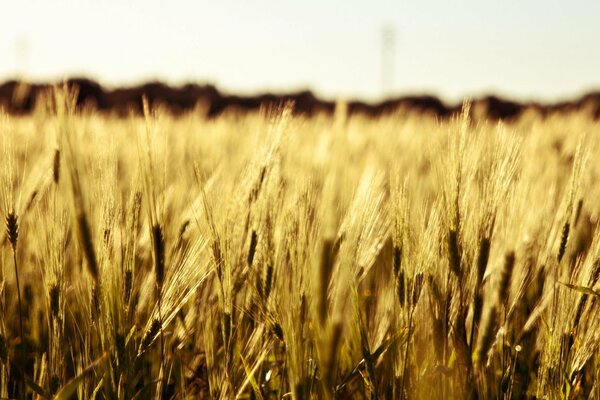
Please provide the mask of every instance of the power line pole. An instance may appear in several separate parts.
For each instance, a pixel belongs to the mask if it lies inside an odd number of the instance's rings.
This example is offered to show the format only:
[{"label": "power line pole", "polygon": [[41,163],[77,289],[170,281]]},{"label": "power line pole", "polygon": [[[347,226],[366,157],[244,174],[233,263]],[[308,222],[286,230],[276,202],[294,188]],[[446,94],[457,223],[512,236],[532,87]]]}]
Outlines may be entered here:
[{"label": "power line pole", "polygon": [[15,46],[15,62],[16,74],[20,80],[26,77],[27,72],[29,60],[29,51],[30,49],[29,42],[26,36],[21,36],[16,39]]},{"label": "power line pole", "polygon": [[396,38],[395,28],[391,25],[387,25],[382,28],[381,45],[381,94],[383,98],[391,95],[393,91],[394,79],[394,69]]}]

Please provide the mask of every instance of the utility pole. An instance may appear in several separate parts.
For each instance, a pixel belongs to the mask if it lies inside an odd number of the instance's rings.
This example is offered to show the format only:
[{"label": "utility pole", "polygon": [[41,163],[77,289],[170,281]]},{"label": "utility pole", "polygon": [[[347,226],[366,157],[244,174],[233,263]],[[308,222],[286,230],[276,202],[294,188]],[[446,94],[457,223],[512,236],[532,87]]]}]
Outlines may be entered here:
[{"label": "utility pole", "polygon": [[384,98],[391,95],[393,91],[394,81],[394,69],[396,38],[395,28],[391,25],[385,25],[382,30],[381,43],[381,94]]},{"label": "utility pole", "polygon": [[16,39],[15,44],[15,70],[16,76],[20,79],[24,79],[27,73],[27,69],[29,60],[29,42],[26,36],[21,36]]}]

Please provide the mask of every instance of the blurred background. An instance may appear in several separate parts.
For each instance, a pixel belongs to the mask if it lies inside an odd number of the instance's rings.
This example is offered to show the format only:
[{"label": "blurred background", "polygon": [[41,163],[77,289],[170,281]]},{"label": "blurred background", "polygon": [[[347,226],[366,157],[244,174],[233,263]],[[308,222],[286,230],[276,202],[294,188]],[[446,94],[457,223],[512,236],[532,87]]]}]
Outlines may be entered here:
[{"label": "blurred background", "polygon": [[268,0],[239,1],[147,0],[115,1],[22,0],[4,3],[0,16],[0,82],[17,78],[39,81],[55,80],[73,76],[90,77],[109,87],[135,84],[157,79],[173,85],[192,82],[215,84],[219,90],[244,95],[270,91],[276,93],[307,89],[324,98],[342,97],[379,100],[385,97],[426,93],[439,96],[446,101],[458,101],[464,97],[491,93],[519,100],[550,101],[573,97],[600,87],[600,1],[587,0],[463,1],[450,2],[441,0],[402,1],[310,0],[291,2]]}]

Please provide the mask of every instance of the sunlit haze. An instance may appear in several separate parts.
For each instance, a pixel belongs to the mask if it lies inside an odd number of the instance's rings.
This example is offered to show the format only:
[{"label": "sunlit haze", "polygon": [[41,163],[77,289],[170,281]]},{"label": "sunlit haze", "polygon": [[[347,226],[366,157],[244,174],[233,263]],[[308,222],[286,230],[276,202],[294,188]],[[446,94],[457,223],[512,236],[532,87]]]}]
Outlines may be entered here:
[{"label": "sunlit haze", "polygon": [[21,76],[33,80],[59,79],[69,76],[87,76],[109,85],[126,85],[157,78],[174,84],[186,82],[213,83],[220,89],[233,93],[310,89],[325,97],[349,96],[373,99],[392,94],[432,93],[452,101],[468,95],[496,93],[522,99],[563,99],[600,87],[600,2],[591,0],[557,1],[399,1],[310,0],[294,2],[266,0],[242,1],[148,1],[40,1],[25,0],[3,4],[0,16],[0,81]]}]

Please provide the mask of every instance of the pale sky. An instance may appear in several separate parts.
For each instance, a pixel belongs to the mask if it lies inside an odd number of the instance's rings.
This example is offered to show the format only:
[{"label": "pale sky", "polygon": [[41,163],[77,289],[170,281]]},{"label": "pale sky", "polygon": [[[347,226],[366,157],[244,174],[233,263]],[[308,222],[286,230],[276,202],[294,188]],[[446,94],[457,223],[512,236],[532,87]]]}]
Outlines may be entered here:
[{"label": "pale sky", "polygon": [[133,84],[150,79],[159,79],[176,84],[190,81],[216,84],[219,89],[233,93],[251,93],[269,90],[282,91],[308,88],[328,98],[340,96],[376,99],[382,95],[382,34],[384,27],[393,27],[395,39],[393,47],[393,81],[388,91],[398,95],[427,93],[440,95],[448,101],[491,92],[523,99],[551,100],[570,98],[590,89],[600,89],[600,0],[523,0],[519,1],[455,0],[369,0],[306,0],[302,1],[246,0],[143,0],[28,0],[10,1],[0,0],[0,82],[20,74],[34,80],[57,79],[75,75],[92,77],[107,85]]}]

